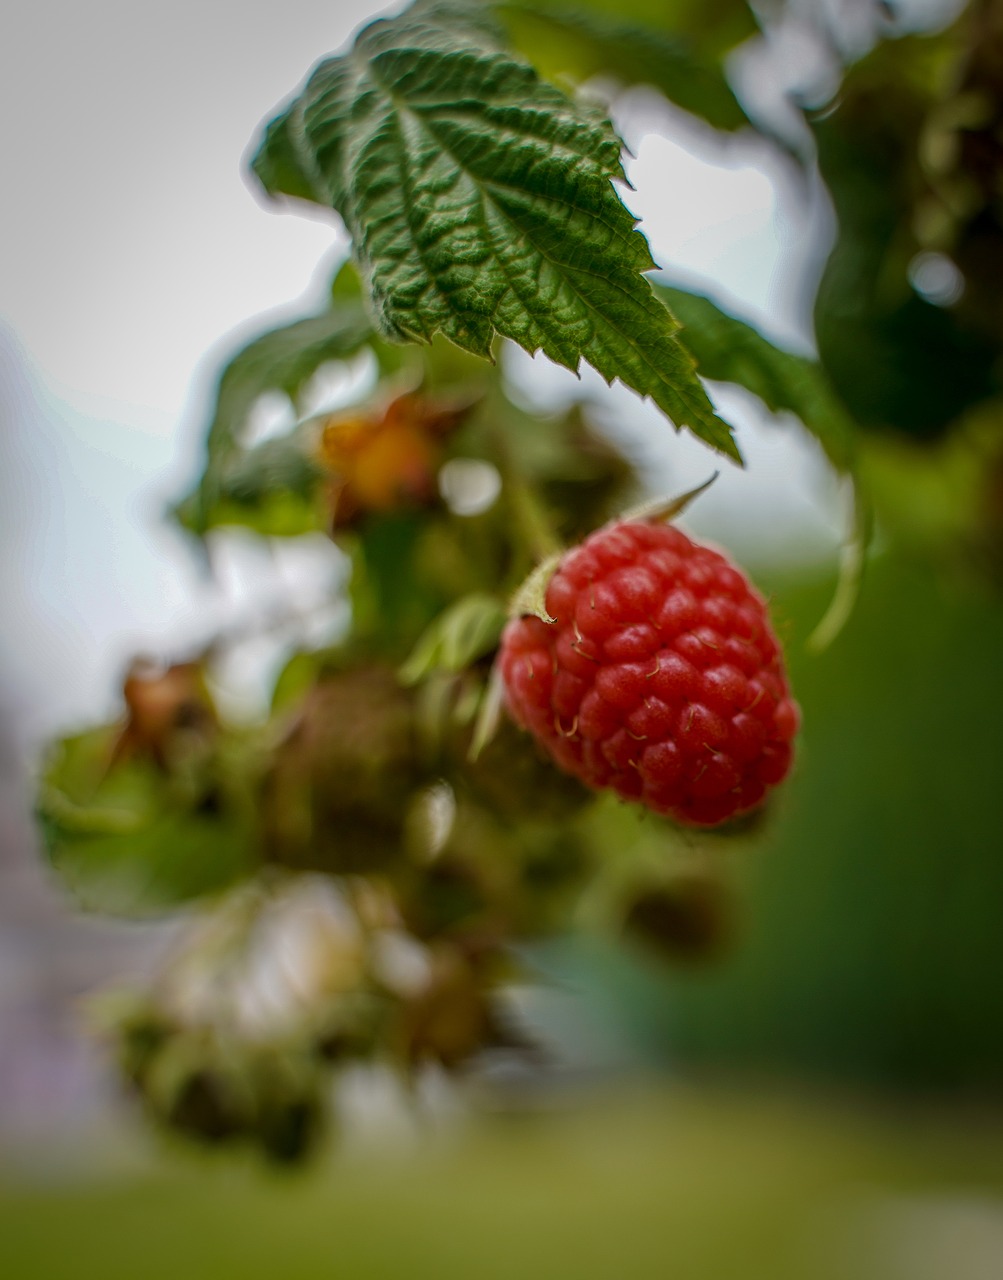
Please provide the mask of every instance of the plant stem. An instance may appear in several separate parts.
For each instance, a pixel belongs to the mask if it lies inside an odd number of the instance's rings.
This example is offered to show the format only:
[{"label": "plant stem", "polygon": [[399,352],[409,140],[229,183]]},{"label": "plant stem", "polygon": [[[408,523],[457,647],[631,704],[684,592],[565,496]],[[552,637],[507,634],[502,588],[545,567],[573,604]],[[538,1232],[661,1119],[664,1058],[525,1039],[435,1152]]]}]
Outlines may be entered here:
[{"label": "plant stem", "polygon": [[501,430],[495,426],[491,433],[494,458],[502,480],[502,491],[512,517],[515,539],[531,562],[539,563],[564,549],[553,528],[549,513],[533,485],[528,481]]}]

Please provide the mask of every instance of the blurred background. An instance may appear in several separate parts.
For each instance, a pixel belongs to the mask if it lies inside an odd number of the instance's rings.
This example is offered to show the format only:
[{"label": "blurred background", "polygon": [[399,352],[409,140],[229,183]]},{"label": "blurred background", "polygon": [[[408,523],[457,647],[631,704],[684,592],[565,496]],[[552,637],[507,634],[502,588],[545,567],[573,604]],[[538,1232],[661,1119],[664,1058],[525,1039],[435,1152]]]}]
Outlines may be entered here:
[{"label": "blurred background", "polygon": [[[557,1082],[492,1094],[478,1112],[433,1085],[417,1123],[384,1080],[348,1082],[355,1124],[310,1174],[280,1177],[249,1162],[201,1161],[150,1136],[122,1096],[80,1003],[109,980],[150,970],[174,938],[176,923],[115,924],[76,912],[45,866],[31,816],[38,755],[46,739],[118,715],[123,674],[137,652],[168,661],[197,651],[224,627],[248,638],[228,652],[217,690],[227,712],[253,722],[289,649],[336,634],[339,619],[319,608],[344,566],[337,549],[320,536],[266,544],[236,530],[215,537],[212,575],[163,512],[198,476],[218,363],[258,330],[319,303],[348,243],[336,219],[276,217],[249,191],[241,163],[254,130],[318,60],[375,13],[370,3],[290,1],[279,13],[244,4],[39,3],[7,17],[0,53],[4,234],[0,240],[0,578],[6,603],[0,641],[0,1257],[30,1276],[188,1272],[194,1276],[312,1274],[327,1262],[352,1275],[637,1275],[676,1268],[683,1275],[994,1277],[1003,1253],[999,1089],[1003,1073],[1003,829],[998,802],[1003,746],[1003,614],[997,590],[966,560],[927,554],[944,526],[932,518],[911,541],[880,532],[859,603],[841,637],[821,656],[804,645],[830,600],[851,500],[809,435],[734,386],[715,386],[714,399],[736,428],[749,468],[728,470],[687,518],[687,528],[730,549],[772,594],[806,724],[799,773],[765,841],[735,852],[736,935],[714,965],[669,964],[590,937],[541,949],[533,959],[550,984],[526,1005],[560,1050]],[[752,130],[721,136],[644,87],[616,95],[612,115],[630,150],[628,202],[671,280],[702,287],[789,350],[813,352],[812,303],[837,224],[822,183]],[[656,410],[585,372],[584,387],[605,430],[646,470],[652,491],[681,491],[714,467],[702,445],[665,430]],[[825,82],[826,59],[812,33],[820,8],[864,43],[874,5],[794,5],[771,50],[750,47],[731,72],[774,111],[798,74]],[[514,352],[504,366],[512,393],[543,409],[567,403],[584,388],[557,369]],[[953,7],[905,5],[911,23],[946,21]],[[318,409],[345,403],[359,389],[336,384]]]}]

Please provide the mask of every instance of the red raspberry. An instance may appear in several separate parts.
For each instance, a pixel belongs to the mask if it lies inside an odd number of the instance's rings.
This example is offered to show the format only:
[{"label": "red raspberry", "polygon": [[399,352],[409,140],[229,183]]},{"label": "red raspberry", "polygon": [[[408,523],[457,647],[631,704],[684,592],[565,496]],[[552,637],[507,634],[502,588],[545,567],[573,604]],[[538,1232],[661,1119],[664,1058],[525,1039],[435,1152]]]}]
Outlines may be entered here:
[{"label": "red raspberry", "polygon": [[510,621],[503,634],[499,662],[510,712],[560,766],[596,789],[606,788],[683,823],[713,826],[753,809],[788,773],[800,713],[790,694],[780,649],[769,623],[765,603],[744,575],[720,553],[696,544],[670,524],[637,521],[605,526],[563,557],[547,586],[545,603],[554,623],[529,615]]}]

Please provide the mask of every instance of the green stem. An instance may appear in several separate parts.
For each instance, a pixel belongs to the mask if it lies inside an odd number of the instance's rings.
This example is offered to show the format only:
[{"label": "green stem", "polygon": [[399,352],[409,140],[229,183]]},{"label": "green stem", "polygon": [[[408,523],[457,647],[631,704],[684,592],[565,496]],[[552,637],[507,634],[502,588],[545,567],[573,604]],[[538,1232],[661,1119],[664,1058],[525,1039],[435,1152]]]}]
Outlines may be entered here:
[{"label": "green stem", "polygon": [[492,433],[493,454],[502,480],[502,491],[511,514],[515,537],[529,560],[534,563],[548,559],[564,549],[553,528],[548,510],[537,492],[520,468],[501,430],[495,427]]},{"label": "green stem", "polygon": [[525,548],[535,561],[544,561],[563,549],[551,526],[549,515],[535,490],[520,476],[503,476],[503,482],[517,532]]}]

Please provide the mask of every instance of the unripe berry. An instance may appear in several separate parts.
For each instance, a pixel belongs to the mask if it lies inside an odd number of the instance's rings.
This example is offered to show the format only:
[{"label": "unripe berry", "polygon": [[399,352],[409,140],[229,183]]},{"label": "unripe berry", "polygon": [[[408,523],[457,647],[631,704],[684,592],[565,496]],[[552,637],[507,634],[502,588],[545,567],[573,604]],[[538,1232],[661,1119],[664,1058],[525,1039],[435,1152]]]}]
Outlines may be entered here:
[{"label": "unripe berry", "polygon": [[560,766],[596,789],[609,788],[679,822],[711,827],[754,809],[789,771],[800,712],[790,693],[780,648],[770,625],[764,601],[741,572],[719,552],[693,542],[675,527],[654,521],[627,521],[603,527],[564,556],[546,587],[545,604],[551,623],[534,614],[513,619],[504,632],[498,660],[510,712]]}]

